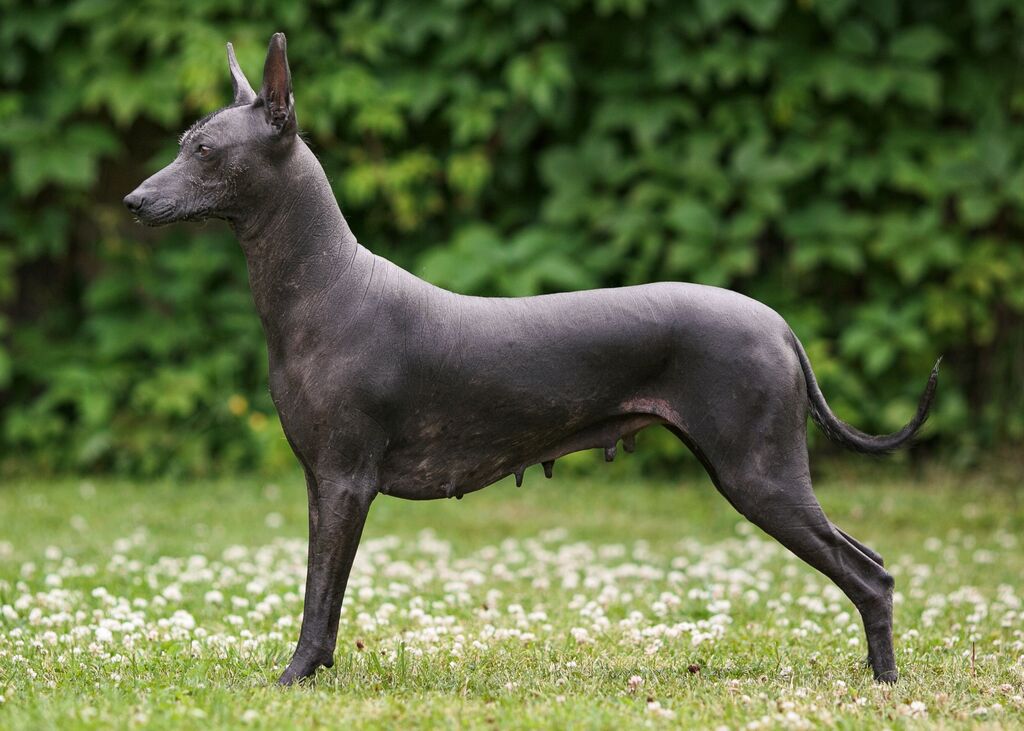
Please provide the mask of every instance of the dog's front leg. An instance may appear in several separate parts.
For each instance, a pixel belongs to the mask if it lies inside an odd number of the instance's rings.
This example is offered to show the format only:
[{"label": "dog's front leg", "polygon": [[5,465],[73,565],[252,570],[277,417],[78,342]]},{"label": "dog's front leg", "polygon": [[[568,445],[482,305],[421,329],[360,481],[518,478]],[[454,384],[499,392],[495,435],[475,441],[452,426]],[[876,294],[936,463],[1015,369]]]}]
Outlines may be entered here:
[{"label": "dog's front leg", "polygon": [[303,619],[298,643],[292,659],[278,682],[285,686],[313,675],[319,666],[331,667],[337,638],[340,610],[350,572],[368,511],[376,491],[371,482],[347,476],[307,474],[310,536]]}]

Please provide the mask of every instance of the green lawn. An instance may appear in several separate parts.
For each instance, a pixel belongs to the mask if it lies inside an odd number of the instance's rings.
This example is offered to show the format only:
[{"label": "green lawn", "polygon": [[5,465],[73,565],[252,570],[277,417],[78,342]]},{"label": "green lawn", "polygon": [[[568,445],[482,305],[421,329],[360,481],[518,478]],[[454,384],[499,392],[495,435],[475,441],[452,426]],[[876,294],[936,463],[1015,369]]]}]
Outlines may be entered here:
[{"label": "green lawn", "polygon": [[102,481],[19,482],[0,486],[0,724],[1,728],[143,727],[147,728],[434,727],[713,728],[967,726],[1018,727],[1024,723],[1024,514],[1016,485],[951,477],[916,482],[836,477],[822,481],[817,494],[836,523],[883,553],[897,581],[896,635],[901,681],[893,687],[875,685],[863,665],[865,642],[852,606],[832,585],[739,518],[705,479],[672,484],[609,476],[600,481],[543,477],[536,468],[519,491],[510,480],[459,501],[414,503],[383,497],[375,503],[346,599],[335,666],[304,688],[279,689],[273,685],[297,637],[305,559],[305,492],[298,476],[273,484],[250,480],[154,484]]}]

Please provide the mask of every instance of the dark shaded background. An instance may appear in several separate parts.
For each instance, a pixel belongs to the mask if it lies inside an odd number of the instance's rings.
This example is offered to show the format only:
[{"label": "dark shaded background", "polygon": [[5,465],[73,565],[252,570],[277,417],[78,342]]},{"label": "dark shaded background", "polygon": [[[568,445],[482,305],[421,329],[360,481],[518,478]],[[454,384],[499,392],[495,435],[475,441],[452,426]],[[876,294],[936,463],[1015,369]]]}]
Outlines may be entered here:
[{"label": "dark shaded background", "polygon": [[[223,223],[144,230],[120,206],[121,196],[175,155],[177,134],[194,119],[230,101],[224,42],[231,40],[256,87],[268,38],[276,29],[287,32],[299,123],[323,162],[348,219],[364,245],[439,284],[467,293],[514,295],[672,279],[728,286],[763,300],[785,315],[804,342],[834,410],[863,429],[890,431],[908,419],[935,356],[946,354],[937,406],[919,454],[968,463],[1024,440],[1024,4],[1010,0],[928,1],[854,0],[571,0],[309,3],[178,0],[39,2],[0,0],[0,313],[0,475],[28,469],[196,474],[222,469],[275,469],[291,462],[267,394],[264,344],[247,289],[244,258]],[[647,459],[678,459],[678,450],[652,449]]]}]

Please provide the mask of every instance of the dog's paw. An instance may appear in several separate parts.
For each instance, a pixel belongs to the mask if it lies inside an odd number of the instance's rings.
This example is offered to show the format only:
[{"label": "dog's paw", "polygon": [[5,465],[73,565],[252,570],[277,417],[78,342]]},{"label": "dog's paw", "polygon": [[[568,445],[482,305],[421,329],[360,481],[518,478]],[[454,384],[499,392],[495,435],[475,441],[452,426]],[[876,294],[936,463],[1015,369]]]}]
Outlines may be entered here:
[{"label": "dog's paw", "polygon": [[878,683],[890,685],[895,684],[898,680],[899,676],[897,670],[886,670],[888,671],[875,672],[875,681]]},{"label": "dog's paw", "polygon": [[318,663],[297,663],[293,661],[288,666],[279,678],[277,682],[279,686],[290,686],[309,679],[313,677],[320,664]]},{"label": "dog's paw", "polygon": [[296,653],[276,683],[282,686],[290,686],[313,677],[320,666],[328,668],[333,666],[333,657],[319,658],[313,658]]}]

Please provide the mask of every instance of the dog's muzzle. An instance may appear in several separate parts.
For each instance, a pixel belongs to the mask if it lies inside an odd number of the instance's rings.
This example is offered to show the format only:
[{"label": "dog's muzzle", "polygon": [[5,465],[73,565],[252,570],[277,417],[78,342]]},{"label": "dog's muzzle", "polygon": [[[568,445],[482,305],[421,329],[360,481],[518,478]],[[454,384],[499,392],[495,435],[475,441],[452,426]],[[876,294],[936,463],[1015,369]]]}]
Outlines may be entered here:
[{"label": "dog's muzzle", "polygon": [[149,226],[158,226],[181,220],[193,220],[198,217],[196,213],[183,212],[171,199],[160,198],[142,193],[137,189],[123,199],[124,205],[135,215],[139,222]]}]

